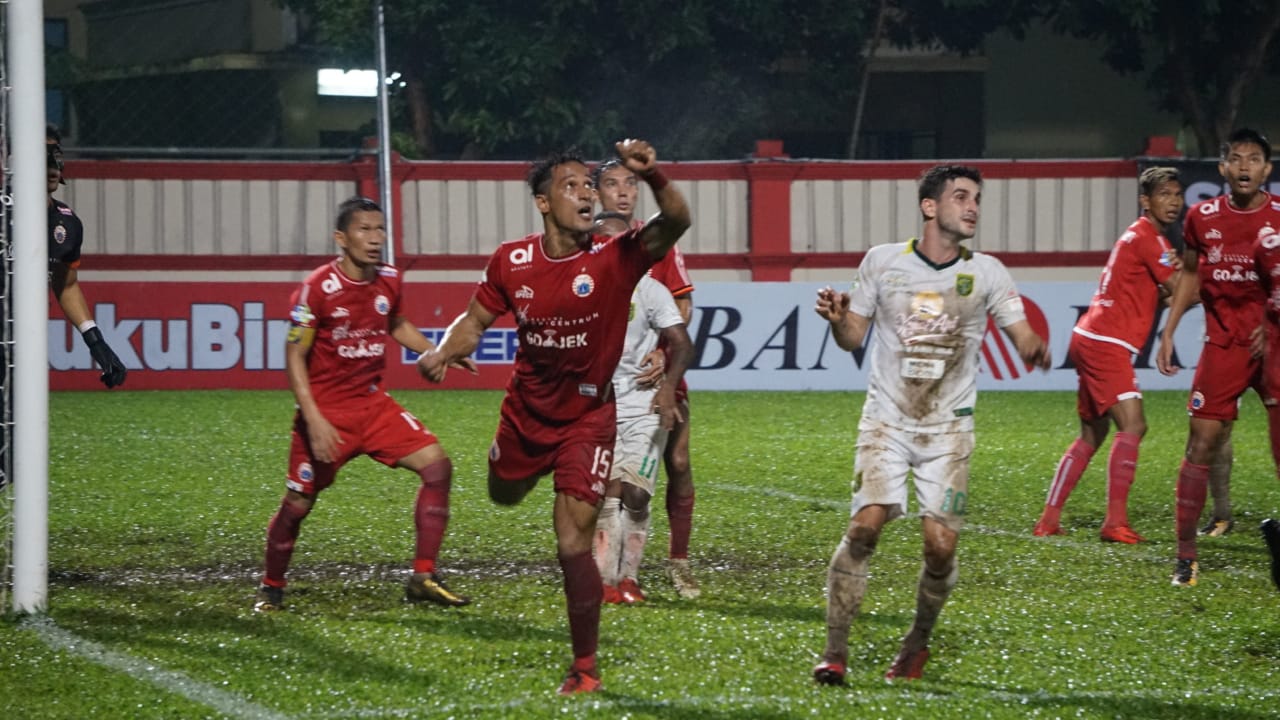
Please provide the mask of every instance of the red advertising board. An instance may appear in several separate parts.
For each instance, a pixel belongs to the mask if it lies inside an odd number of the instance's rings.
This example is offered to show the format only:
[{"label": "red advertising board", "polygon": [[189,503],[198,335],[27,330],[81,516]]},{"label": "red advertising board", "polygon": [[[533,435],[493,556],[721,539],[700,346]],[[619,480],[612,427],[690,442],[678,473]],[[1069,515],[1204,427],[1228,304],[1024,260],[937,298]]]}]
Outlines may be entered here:
[{"label": "red advertising board", "polygon": [[[128,368],[127,390],[190,389],[288,389],[284,367],[284,348],[288,325],[289,297],[298,284],[287,282],[91,282],[84,285],[102,334]],[[87,348],[51,298],[49,305],[49,335],[50,387],[54,390],[102,389]],[[475,283],[405,284],[405,314],[436,341],[451,321],[467,307]],[[452,369],[442,387],[454,389],[503,388],[510,374],[516,343],[513,318],[501,317],[485,336],[474,356],[481,370],[478,376]],[[393,351],[388,352],[385,379],[388,389],[433,387],[417,376],[413,356],[392,343]]]}]

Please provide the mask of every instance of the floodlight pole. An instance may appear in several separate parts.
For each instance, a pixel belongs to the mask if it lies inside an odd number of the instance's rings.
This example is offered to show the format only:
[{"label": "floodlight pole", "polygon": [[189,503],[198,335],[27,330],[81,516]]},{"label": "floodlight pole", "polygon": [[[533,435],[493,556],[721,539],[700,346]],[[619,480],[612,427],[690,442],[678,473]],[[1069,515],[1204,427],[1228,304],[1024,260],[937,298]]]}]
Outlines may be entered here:
[{"label": "floodlight pole", "polygon": [[387,237],[383,252],[384,262],[395,265],[394,200],[392,196],[392,154],[388,95],[389,91],[386,52],[385,27],[385,16],[383,2],[375,2],[376,48],[377,60],[378,94],[377,120],[378,128],[378,160],[380,184],[380,204],[383,210]]},{"label": "floodlight pole", "polygon": [[13,480],[14,504],[13,606],[16,613],[43,613],[47,608],[48,578],[48,395],[47,222],[46,163],[41,130],[46,122],[44,58],[43,4],[35,0],[22,0],[5,4],[11,95],[10,110],[13,213],[11,248],[13,253],[14,367],[14,407]]}]

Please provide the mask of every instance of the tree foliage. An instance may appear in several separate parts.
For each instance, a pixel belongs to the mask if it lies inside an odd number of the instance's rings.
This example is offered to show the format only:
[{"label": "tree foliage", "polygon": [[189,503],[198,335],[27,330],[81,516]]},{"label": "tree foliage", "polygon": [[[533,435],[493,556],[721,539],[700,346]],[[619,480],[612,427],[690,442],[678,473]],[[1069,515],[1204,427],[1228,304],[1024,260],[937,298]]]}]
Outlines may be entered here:
[{"label": "tree foliage", "polygon": [[[588,152],[601,151],[620,136],[643,136],[654,141],[667,157],[703,158],[743,155],[753,141],[797,121],[836,121],[849,112],[865,25],[860,4],[841,0],[817,0],[803,5],[766,0],[538,0],[521,4],[486,0],[458,3],[439,0],[398,0],[385,3],[388,64],[405,82],[393,98],[398,124],[408,123],[420,157],[528,157],[552,146],[576,144]],[[373,59],[372,4],[367,0],[281,0],[309,20],[305,36],[315,54],[348,67],[369,66]]]}]

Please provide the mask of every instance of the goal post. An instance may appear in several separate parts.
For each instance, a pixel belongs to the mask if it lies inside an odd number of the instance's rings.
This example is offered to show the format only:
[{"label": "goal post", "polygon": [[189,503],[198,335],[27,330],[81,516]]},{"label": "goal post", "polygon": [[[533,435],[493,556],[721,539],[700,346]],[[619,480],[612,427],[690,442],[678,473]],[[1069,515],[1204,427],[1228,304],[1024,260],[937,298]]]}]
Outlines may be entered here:
[{"label": "goal post", "polygon": [[9,447],[12,472],[6,492],[12,494],[12,578],[13,610],[18,613],[43,613],[48,607],[48,361],[46,160],[43,146],[43,129],[46,123],[43,12],[42,0],[11,0],[4,4],[4,68],[7,92],[5,125],[8,156],[6,168],[12,215],[6,251],[11,255],[10,298],[13,320],[9,360],[12,364],[12,442]]}]

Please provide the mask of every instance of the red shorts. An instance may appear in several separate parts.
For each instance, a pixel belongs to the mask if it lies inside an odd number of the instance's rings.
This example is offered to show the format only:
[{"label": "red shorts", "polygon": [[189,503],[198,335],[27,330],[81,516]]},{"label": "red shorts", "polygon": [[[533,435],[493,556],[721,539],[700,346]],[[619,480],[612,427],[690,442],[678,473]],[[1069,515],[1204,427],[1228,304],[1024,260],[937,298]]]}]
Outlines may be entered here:
[{"label": "red shorts", "polygon": [[367,405],[336,409],[320,408],[323,415],[335,427],[342,441],[338,448],[338,456],[333,463],[319,462],[311,453],[306,425],[299,412],[296,416],[292,435],[287,485],[291,489],[304,494],[315,494],[332,484],[339,469],[352,458],[364,454],[385,465],[393,466],[400,460],[422,449],[438,442],[437,438],[415,417],[384,392],[370,397]]},{"label": "red shorts", "polygon": [[1191,417],[1229,421],[1237,419],[1239,399],[1247,388],[1252,387],[1267,406],[1274,404],[1263,383],[1261,359],[1253,358],[1247,346],[1235,344],[1225,347],[1205,342],[1200,356],[1187,406]]},{"label": "red shorts", "polygon": [[554,472],[554,487],[556,492],[562,492],[593,505],[603,498],[611,473],[613,448],[616,440],[616,408],[614,402],[609,402],[573,421],[566,423],[554,423],[529,413],[519,399],[509,393],[504,400],[497,432],[489,453],[489,466],[491,474],[503,481],[520,481]]},{"label": "red shorts", "polygon": [[1068,356],[1075,366],[1078,376],[1077,410],[1081,420],[1092,421],[1104,417],[1110,409],[1123,400],[1142,397],[1132,365],[1132,354],[1127,348],[1114,343],[1092,339],[1073,332],[1068,349]]}]

